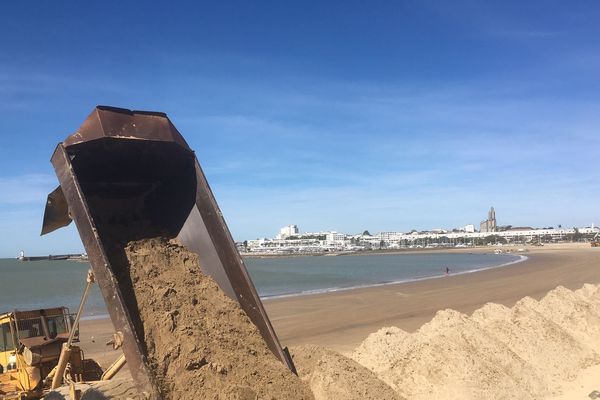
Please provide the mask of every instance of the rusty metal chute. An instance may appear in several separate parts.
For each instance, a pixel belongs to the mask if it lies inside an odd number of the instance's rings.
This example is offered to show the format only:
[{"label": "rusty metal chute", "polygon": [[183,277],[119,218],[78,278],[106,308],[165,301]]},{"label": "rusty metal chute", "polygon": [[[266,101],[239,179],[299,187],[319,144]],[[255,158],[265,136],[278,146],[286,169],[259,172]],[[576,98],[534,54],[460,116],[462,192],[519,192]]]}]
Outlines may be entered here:
[{"label": "rusty metal chute", "polygon": [[134,379],[140,388],[155,397],[156,393],[145,360],[145,348],[138,311],[132,302],[127,272],[118,270],[119,261],[124,255],[122,243],[160,235],[177,239],[190,250],[198,254],[203,271],[212,277],[229,296],[237,301],[258,329],[274,355],[295,372],[294,366],[287,350],[282,348],[237,249],[198,161],[193,152],[165,114],[99,106],[90,115],[78,130],[57,146],[51,160],[61,185],[49,197],[46,207],[42,235],[66,225],[73,219],[79,232],[115,329],[123,335],[123,350]]}]

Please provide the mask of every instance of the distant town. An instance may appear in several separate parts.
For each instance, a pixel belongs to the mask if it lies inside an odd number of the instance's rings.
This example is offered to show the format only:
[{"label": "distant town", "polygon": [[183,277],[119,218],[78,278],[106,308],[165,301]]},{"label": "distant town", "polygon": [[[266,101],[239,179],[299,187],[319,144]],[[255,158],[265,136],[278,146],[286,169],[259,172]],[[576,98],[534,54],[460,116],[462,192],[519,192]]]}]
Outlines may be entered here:
[{"label": "distant town", "polygon": [[561,226],[536,228],[525,226],[497,225],[495,209],[491,207],[485,220],[481,221],[477,231],[474,224],[468,224],[462,227],[446,230],[441,228],[424,231],[396,232],[396,231],[373,233],[367,231],[357,234],[350,234],[334,231],[312,232],[301,233],[297,225],[291,225],[282,227],[276,237],[255,239],[235,243],[242,254],[270,255],[285,254],[309,254],[336,253],[381,250],[460,247],[495,245],[543,245],[544,243],[585,241],[596,242],[600,233],[600,228],[594,226],[565,228]]}]

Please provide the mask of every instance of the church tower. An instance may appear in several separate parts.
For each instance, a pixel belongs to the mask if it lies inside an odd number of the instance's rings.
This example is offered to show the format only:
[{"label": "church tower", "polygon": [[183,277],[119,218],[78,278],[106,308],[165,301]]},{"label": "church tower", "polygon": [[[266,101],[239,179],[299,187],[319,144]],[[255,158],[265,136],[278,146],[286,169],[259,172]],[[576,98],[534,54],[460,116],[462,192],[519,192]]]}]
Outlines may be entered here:
[{"label": "church tower", "polygon": [[492,206],[488,212],[487,220],[481,222],[480,225],[480,232],[496,232],[497,230],[496,214],[495,213],[494,207]]}]

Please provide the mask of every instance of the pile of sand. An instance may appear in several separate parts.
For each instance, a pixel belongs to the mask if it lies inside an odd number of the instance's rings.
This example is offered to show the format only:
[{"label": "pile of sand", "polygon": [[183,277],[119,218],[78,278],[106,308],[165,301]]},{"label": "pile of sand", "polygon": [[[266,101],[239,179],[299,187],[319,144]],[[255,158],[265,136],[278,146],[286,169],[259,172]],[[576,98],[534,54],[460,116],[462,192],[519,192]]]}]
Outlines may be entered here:
[{"label": "pile of sand", "polygon": [[308,345],[291,348],[293,359],[300,377],[309,384],[316,400],[328,400],[332,399],[349,400],[400,400],[401,398],[392,388],[378,378],[376,374],[354,361],[338,353],[323,347]]},{"label": "pile of sand", "polygon": [[134,299],[139,310],[149,365],[163,399],[313,399],[308,386],[294,375],[271,353],[256,327],[241,309],[238,303],[227,297],[212,279],[201,273],[197,256],[174,242],[157,238],[129,243],[125,248]]},{"label": "pile of sand", "polygon": [[598,286],[587,285],[574,292],[559,286],[539,301],[525,297],[511,308],[489,303],[469,316],[450,310],[441,311],[412,335],[397,328],[384,328],[371,335],[352,353],[351,358],[370,369],[402,396],[411,399],[445,399],[454,398],[477,399],[539,399],[559,394],[563,384],[574,379],[585,368],[600,363],[600,290]]}]

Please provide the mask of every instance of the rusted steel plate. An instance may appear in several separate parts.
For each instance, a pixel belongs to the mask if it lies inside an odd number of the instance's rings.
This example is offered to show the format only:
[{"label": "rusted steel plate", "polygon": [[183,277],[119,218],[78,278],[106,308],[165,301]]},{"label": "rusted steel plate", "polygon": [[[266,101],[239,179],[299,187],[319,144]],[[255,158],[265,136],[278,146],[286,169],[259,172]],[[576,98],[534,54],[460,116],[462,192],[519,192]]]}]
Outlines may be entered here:
[{"label": "rusted steel plate", "polygon": [[67,202],[60,186],[58,186],[55,190],[50,193],[47,198],[41,234],[44,235],[62,227],[69,225],[72,221],[69,215]]}]

